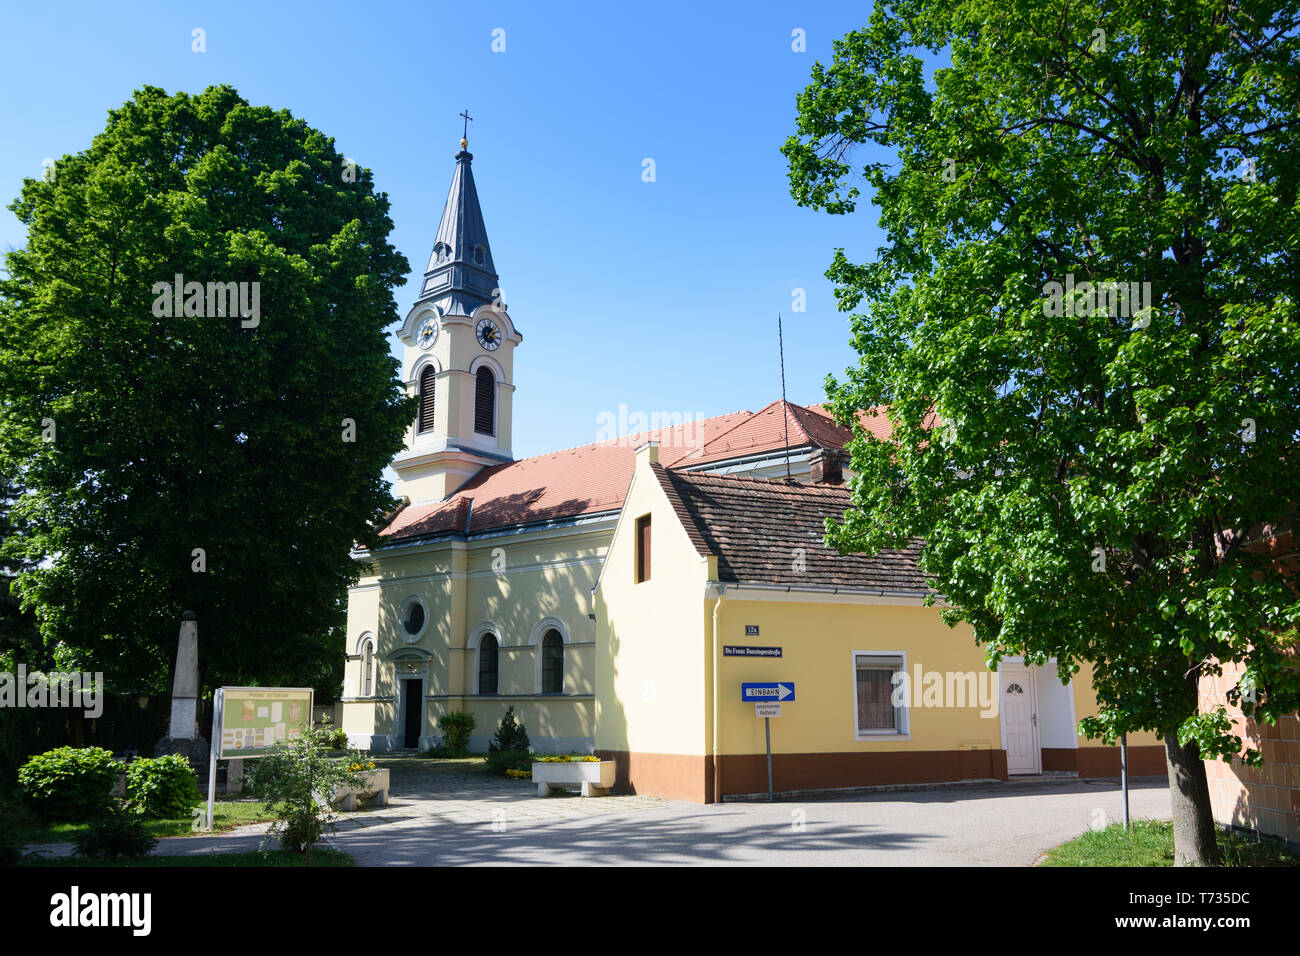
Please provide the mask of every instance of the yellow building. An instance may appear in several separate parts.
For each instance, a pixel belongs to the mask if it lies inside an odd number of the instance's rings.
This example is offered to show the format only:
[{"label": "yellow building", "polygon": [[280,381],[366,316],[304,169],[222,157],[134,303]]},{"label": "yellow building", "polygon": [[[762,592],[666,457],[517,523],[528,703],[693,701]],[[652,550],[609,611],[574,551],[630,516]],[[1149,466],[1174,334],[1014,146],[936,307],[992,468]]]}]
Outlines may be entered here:
[{"label": "yellow building", "polygon": [[[349,596],[342,726],[353,744],[372,750],[427,748],[441,741],[437,720],[448,711],[470,711],[477,718],[471,749],[483,752],[503,713],[513,706],[538,751],[597,751],[614,756],[623,788],[702,801],[767,789],[763,723],[740,697],[743,682],[794,682],[796,695],[772,721],[774,786],[782,790],[984,778],[1045,771],[1116,772],[1116,754],[1077,738],[1074,725],[1094,707],[1086,679],[1062,687],[1053,670],[1008,663],[990,676],[968,630],[945,628],[936,609],[922,606],[925,588],[911,553],[840,557],[821,545],[822,518],[843,513],[848,501],[841,470],[849,434],[820,407],[787,403],[696,421],[647,417],[647,431],[518,461],[511,455],[514,355],[523,338],[501,295],[464,140],[419,296],[400,328],[404,381],[421,402],[403,451],[393,462],[402,507],[383,530],[378,550],[355,555],[366,569]],[[1130,750],[1141,772],[1159,749],[1138,747]],[[863,416],[863,426],[883,435],[886,418]]]},{"label": "yellow building", "polygon": [[[1077,737],[1077,721],[1096,710],[1086,678],[1062,685],[1054,668],[1007,660],[992,674],[968,627],[947,628],[937,608],[923,606],[927,590],[913,550],[842,556],[823,546],[824,518],[843,515],[850,497],[831,467],[818,482],[794,483],[664,468],[653,441],[638,449],[636,471],[596,588],[596,752],[617,762],[619,784],[626,789],[707,802],[727,796],[767,790],[765,723],[754,702],[741,700],[744,684],[771,685],[752,691],[783,702],[771,721],[772,785],[777,792],[994,778],[1061,770],[1091,776],[1119,773],[1117,750]],[[1163,748],[1148,736],[1129,745],[1133,773],[1159,773],[1164,765]]]}]

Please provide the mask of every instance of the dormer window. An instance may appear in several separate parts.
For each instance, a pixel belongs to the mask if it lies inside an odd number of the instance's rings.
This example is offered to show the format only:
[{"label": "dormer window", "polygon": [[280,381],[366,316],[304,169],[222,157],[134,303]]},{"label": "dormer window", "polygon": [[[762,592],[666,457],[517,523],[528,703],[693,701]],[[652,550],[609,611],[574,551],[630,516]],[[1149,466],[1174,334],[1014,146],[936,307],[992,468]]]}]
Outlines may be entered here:
[{"label": "dormer window", "polygon": [[450,256],[450,248],[445,244],[439,243],[436,248],[436,259],[438,263],[442,263],[448,260]]},{"label": "dormer window", "polygon": [[485,259],[483,246],[477,245],[474,249],[473,254],[475,263],[479,265],[483,264]]}]

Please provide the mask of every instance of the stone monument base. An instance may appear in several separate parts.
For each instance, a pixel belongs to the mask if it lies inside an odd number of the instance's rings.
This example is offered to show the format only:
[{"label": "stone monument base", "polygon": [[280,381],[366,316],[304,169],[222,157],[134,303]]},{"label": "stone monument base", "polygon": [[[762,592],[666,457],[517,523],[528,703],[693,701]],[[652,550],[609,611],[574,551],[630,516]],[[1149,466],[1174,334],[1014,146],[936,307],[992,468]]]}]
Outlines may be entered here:
[{"label": "stone monument base", "polygon": [[201,736],[192,738],[181,738],[165,737],[158,741],[155,750],[155,756],[163,756],[171,754],[178,754],[184,756],[199,775],[206,781],[209,761],[209,745],[207,740]]}]

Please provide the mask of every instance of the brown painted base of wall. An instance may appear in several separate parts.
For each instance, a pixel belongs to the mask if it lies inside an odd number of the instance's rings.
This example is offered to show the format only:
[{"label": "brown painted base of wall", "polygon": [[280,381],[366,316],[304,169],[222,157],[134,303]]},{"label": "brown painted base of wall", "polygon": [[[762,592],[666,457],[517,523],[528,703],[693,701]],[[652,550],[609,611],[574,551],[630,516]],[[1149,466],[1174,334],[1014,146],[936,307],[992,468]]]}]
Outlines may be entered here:
[{"label": "brown painted base of wall", "polygon": [[601,750],[597,749],[594,754],[604,760],[614,760],[616,773],[614,789],[618,792],[656,796],[699,803],[709,802],[712,780],[710,758],[697,755],[664,754]]},{"label": "brown painted base of wall", "polygon": [[[1075,748],[1042,748],[1042,770],[1076,772],[1080,778],[1118,777],[1120,773],[1120,748],[1116,746]],[[1166,774],[1167,770],[1164,746],[1158,745],[1128,747],[1128,771],[1131,776],[1153,776]]]},{"label": "brown painted base of wall", "polygon": [[[773,754],[773,789],[779,792],[925,783],[940,783],[982,778],[1007,779],[1006,756],[1003,750],[958,750],[952,751],[875,753]],[[636,753],[597,750],[598,757],[616,761],[616,790],[705,803],[713,802],[712,757],[700,756]],[[720,758],[723,796],[767,792],[766,755],[728,755]]]}]

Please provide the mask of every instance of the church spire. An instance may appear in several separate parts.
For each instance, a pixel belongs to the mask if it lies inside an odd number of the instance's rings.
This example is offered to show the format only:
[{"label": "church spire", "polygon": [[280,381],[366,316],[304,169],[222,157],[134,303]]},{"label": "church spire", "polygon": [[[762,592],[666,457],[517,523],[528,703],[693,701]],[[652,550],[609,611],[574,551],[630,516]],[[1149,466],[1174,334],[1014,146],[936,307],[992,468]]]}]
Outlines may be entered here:
[{"label": "church spire", "polygon": [[467,111],[462,114],[465,124],[460,151],[455,154],[456,165],[450,189],[423,282],[419,302],[433,304],[443,314],[471,315],[475,308],[496,300],[499,281],[495,269],[471,168],[472,154],[467,151],[467,124],[472,119]]}]

